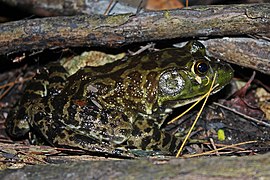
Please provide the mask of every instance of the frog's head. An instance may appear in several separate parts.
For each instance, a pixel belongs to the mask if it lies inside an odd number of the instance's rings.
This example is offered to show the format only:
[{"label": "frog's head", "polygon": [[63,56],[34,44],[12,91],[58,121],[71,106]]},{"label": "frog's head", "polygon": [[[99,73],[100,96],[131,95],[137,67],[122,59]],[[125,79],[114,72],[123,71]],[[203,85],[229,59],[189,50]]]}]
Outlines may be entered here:
[{"label": "frog's head", "polygon": [[191,41],[187,45],[181,49],[189,52],[187,56],[185,56],[185,60],[183,60],[183,56],[177,56],[181,62],[181,66],[177,66],[168,68],[164,70],[161,74],[159,78],[158,86],[159,91],[158,100],[158,105],[169,109],[181,106],[195,101],[202,95],[208,92],[213,81],[214,75],[216,72],[216,79],[214,85],[218,84],[212,93],[212,94],[222,89],[225,85],[229,83],[233,76],[233,69],[227,64],[223,63],[218,60],[214,60],[207,56],[203,45],[197,41]]}]

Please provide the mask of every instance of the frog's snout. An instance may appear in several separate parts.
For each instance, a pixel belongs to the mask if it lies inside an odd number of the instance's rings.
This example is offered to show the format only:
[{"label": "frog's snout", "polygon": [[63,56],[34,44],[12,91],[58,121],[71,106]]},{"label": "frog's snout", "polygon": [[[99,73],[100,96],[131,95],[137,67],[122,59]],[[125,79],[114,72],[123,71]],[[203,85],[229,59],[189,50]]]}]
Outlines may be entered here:
[{"label": "frog's snout", "polygon": [[222,66],[221,66],[217,64],[217,66],[219,66],[217,74],[218,75],[217,77],[217,81],[219,85],[220,86],[222,87],[226,85],[230,82],[234,75],[234,71],[232,67],[228,64],[222,63]]}]

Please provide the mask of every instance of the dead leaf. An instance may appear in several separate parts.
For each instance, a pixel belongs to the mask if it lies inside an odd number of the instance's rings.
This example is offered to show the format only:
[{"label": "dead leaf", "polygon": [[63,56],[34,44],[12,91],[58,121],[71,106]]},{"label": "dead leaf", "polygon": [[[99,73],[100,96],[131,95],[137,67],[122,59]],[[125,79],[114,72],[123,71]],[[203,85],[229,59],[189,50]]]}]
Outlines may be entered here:
[{"label": "dead leaf", "polygon": [[270,93],[268,93],[265,89],[261,88],[257,88],[256,93],[257,98],[258,96],[259,103],[258,101],[259,106],[264,113],[265,113],[266,119],[270,120]]},{"label": "dead leaf", "polygon": [[149,10],[162,10],[173,9],[182,8],[185,6],[182,3],[177,0],[148,0],[146,4],[146,7],[145,8]]}]

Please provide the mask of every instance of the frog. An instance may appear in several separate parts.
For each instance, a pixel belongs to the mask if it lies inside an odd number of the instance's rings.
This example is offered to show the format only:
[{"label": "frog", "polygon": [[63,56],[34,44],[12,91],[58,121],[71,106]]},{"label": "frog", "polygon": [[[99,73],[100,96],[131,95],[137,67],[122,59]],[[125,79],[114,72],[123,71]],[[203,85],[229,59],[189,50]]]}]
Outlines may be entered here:
[{"label": "frog", "polygon": [[[27,86],[18,107],[9,117],[6,125],[8,133],[14,137],[24,137],[31,132],[40,137],[49,144],[56,147],[60,147],[81,149],[91,153],[97,153],[113,155],[124,155],[131,156],[139,152],[156,152],[166,155],[175,155],[183,139],[175,134],[167,132],[162,128],[167,118],[174,109],[196,101],[203,95],[208,92],[212,83],[217,87],[211,93],[216,93],[229,83],[233,76],[233,70],[229,64],[208,56],[204,45],[198,41],[191,41],[181,48],[172,47],[145,53],[141,53],[96,67],[92,66],[81,67],[73,73],[69,73],[67,69],[57,62],[52,63],[42,69]],[[213,83],[214,74],[216,74],[216,79]]]}]

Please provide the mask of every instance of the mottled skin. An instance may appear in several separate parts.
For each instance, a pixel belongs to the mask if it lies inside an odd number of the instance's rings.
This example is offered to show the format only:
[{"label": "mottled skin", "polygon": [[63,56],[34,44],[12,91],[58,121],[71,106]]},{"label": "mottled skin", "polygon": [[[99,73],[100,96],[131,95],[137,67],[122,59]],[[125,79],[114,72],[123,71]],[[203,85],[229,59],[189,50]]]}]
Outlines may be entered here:
[{"label": "mottled skin", "polygon": [[98,67],[85,67],[78,70],[75,74],[71,75],[62,67],[55,63],[42,70],[27,87],[18,109],[11,117],[7,124],[8,132],[14,136],[25,136],[31,129],[42,137],[53,146],[80,148],[92,152],[99,152],[113,154],[119,154],[133,152],[140,150],[147,152],[157,151],[166,154],[174,154],[179,146],[181,139],[163,131],[160,127],[173,108],[195,101],[201,95],[206,93],[209,89],[215,72],[217,73],[217,79],[215,84],[219,84],[217,91],[227,84],[233,76],[233,72],[230,66],[213,60],[206,56],[204,46],[196,41],[192,41],[182,48],[172,48],[135,56]]}]

